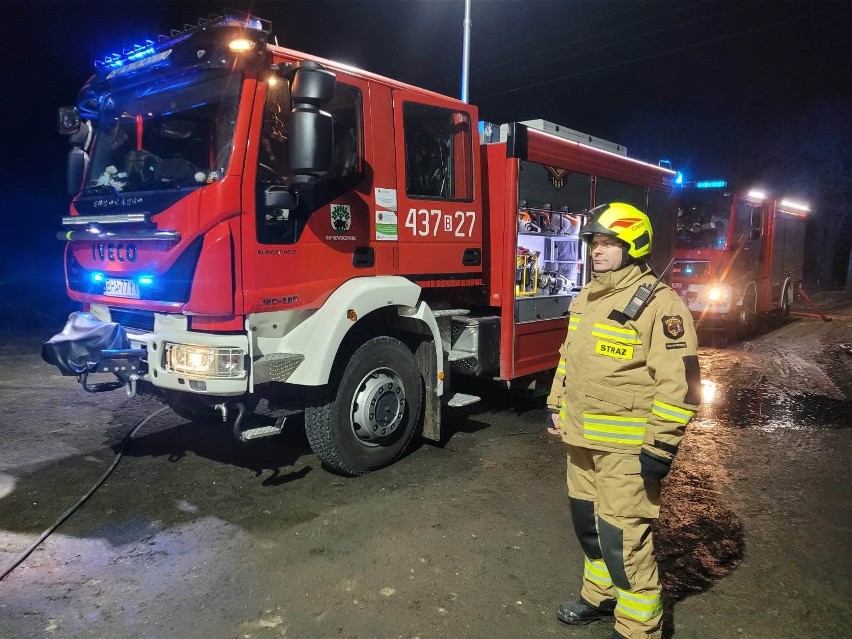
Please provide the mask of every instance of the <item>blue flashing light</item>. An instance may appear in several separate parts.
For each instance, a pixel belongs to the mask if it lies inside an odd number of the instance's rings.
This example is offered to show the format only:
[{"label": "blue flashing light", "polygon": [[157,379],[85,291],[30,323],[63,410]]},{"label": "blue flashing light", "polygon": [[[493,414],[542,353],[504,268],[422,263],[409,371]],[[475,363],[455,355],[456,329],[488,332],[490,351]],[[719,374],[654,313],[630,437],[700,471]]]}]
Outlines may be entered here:
[{"label": "blue flashing light", "polygon": [[102,59],[96,60],[94,64],[96,69],[108,68],[113,69],[121,67],[130,62],[134,62],[149,56],[155,53],[154,40],[147,39],[141,44],[135,44],[131,48],[123,50],[121,54],[117,53],[113,53],[106,56]]},{"label": "blue flashing light", "polygon": [[103,283],[106,278],[104,272],[95,272],[91,273],[91,279],[93,283]]},{"label": "blue flashing light", "polygon": [[691,275],[693,272],[693,267],[690,265],[689,265],[684,268],[684,273],[688,275]]},{"label": "blue flashing light", "polygon": [[145,286],[152,285],[154,282],[154,277],[150,275],[140,275],[138,279],[139,284]]},{"label": "blue flashing light", "polygon": [[695,184],[695,188],[727,188],[727,181],[723,180],[713,180],[711,181],[697,181]]},{"label": "blue flashing light", "polygon": [[128,60],[133,61],[146,57],[154,53],[154,42],[151,40],[146,40],[144,44],[138,44],[134,45],[132,50],[128,52],[127,57]]},{"label": "blue flashing light", "polygon": [[682,186],[684,183],[684,176],[682,172],[681,171],[677,171],[675,177],[675,184],[678,186]]}]

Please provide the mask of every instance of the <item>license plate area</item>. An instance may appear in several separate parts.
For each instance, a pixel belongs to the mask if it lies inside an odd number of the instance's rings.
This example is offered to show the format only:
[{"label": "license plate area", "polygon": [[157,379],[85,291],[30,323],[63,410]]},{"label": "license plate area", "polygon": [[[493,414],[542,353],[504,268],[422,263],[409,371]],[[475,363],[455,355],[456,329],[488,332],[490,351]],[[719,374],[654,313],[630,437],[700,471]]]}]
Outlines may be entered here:
[{"label": "license plate area", "polygon": [[104,288],[104,295],[107,296],[127,298],[138,299],[140,298],[139,286],[137,282],[131,280],[110,278],[106,278]]}]

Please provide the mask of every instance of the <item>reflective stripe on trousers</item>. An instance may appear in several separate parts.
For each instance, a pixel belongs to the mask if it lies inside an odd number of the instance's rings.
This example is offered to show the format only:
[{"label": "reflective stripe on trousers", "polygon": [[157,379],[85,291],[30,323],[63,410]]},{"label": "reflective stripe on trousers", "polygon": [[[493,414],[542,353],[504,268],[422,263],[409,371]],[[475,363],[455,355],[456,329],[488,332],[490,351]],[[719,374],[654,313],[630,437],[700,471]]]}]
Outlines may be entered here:
[{"label": "reflective stripe on trousers", "polygon": [[647,595],[640,594],[620,589],[616,587],[617,597],[616,614],[620,614],[640,622],[647,622],[662,614],[663,609],[661,595],[659,592],[654,593]]}]

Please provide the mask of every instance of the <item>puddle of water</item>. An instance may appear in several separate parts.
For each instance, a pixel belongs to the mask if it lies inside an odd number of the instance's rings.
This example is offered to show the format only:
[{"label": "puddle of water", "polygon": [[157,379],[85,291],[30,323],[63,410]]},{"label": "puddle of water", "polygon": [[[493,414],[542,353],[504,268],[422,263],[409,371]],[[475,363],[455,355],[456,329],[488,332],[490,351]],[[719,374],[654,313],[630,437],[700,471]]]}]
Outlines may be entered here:
[{"label": "puddle of water", "polygon": [[852,427],[852,402],[815,394],[785,391],[772,387],[736,388],[730,389],[706,380],[702,384],[703,404],[695,424],[707,427],[750,428],[769,432],[784,429],[802,430],[807,429],[838,429]]}]

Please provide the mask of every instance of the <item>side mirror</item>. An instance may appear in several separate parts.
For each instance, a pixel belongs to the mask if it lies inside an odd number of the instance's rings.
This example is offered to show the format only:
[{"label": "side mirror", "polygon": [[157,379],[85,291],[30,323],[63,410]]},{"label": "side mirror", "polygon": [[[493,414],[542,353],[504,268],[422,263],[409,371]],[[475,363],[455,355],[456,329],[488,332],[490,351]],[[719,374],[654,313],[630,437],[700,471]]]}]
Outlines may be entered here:
[{"label": "side mirror", "polygon": [[312,182],[331,169],[333,156],[333,118],[329,113],[322,111],[320,107],[333,99],[337,76],[317,63],[309,61],[302,61],[293,72],[291,95],[293,106],[291,114],[289,156],[293,184]]},{"label": "side mirror", "polygon": [[73,196],[80,192],[88,161],[88,155],[82,148],[76,147],[70,149],[67,160],[67,193]]},{"label": "side mirror", "polygon": [[58,130],[61,135],[72,135],[76,133],[80,130],[81,122],[80,112],[76,106],[67,106],[58,108],[57,124]]},{"label": "side mirror", "polygon": [[313,181],[331,169],[333,154],[333,121],[331,115],[312,107],[297,107],[291,112],[291,142],[289,148],[289,159],[294,183],[301,183]]},{"label": "side mirror", "polygon": [[268,186],[264,193],[264,204],[267,209],[280,209],[291,210],[296,208],[298,203],[297,196],[283,186],[277,185]]},{"label": "side mirror", "polygon": [[77,132],[70,135],[68,139],[71,146],[83,149],[85,151],[87,151],[92,138],[93,130],[90,122],[83,120]]},{"label": "side mirror", "polygon": [[291,98],[295,104],[300,103],[308,103],[317,106],[329,102],[333,97],[336,84],[336,77],[334,73],[323,68],[320,64],[310,61],[301,61],[295,69],[291,89]]}]

